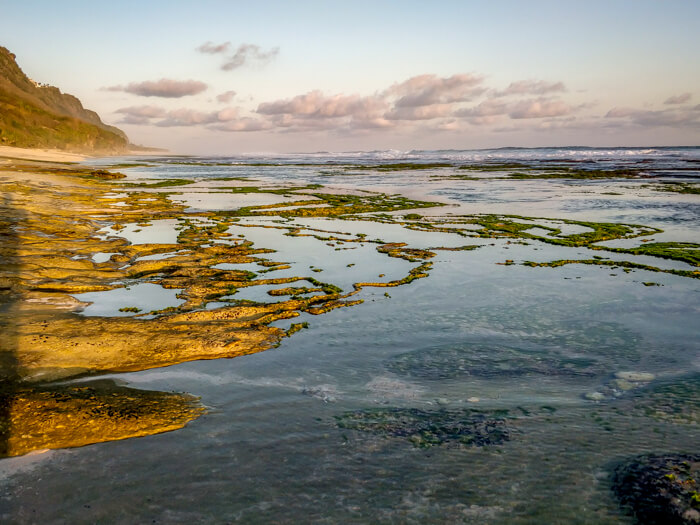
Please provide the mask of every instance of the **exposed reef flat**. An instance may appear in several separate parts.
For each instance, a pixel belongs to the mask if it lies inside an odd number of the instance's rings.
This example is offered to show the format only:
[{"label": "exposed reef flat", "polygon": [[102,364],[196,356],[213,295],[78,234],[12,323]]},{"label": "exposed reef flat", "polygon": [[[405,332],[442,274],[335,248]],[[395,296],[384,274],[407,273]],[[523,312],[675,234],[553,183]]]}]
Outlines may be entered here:
[{"label": "exposed reef flat", "polygon": [[[599,257],[566,261],[663,272],[698,278],[697,244],[684,242],[650,243],[618,248],[600,243],[652,236],[662,230],[642,225],[500,215],[423,216],[415,211],[442,205],[396,195],[368,192],[333,192],[317,184],[258,184],[229,179],[218,181],[215,194],[241,196],[240,206],[224,210],[190,208],[180,186],[199,188],[195,180],[174,178],[152,182],[126,182],[116,166],[109,169],[10,158],[0,174],[2,200],[0,292],[0,326],[5,334],[0,371],[13,420],[28,422],[37,418],[18,417],[23,402],[37,414],[36,404],[56,399],[37,390],[54,381],[117,372],[137,371],[196,360],[238,357],[269,349],[309,325],[305,321],[278,327],[274,323],[308,314],[317,315],[364,302],[357,296],[364,288],[401,286],[428,276],[439,251],[469,251],[484,247],[484,240],[497,240],[514,246],[538,243],[565,248],[585,248],[623,256],[667,259],[686,264],[692,269],[657,267],[648,263]],[[534,340],[522,348],[492,345],[439,348],[396,356],[386,366],[395,373],[426,379],[445,379],[471,376],[485,378],[535,375],[583,377],[602,376],[609,372],[608,355],[623,357],[628,341],[608,347],[617,339],[601,336],[600,355],[583,354],[564,342]],[[296,273],[286,261],[271,258],[277,247],[255,244],[242,233],[249,227],[267,228],[290,238],[313,238],[340,252],[373,245],[379,255],[410,263],[403,276],[357,279],[345,287],[319,279],[324,269],[311,266],[306,273]],[[323,229],[303,220],[342,219],[346,224],[371,222],[429,235],[473,239],[477,244],[417,247],[404,243],[369,238],[366,234]],[[116,305],[112,314],[91,315],[79,296],[145,285],[174,291],[178,304],[150,309],[126,303]],[[174,229],[167,242],[129,237],[165,225]],[[164,422],[160,429],[175,428],[202,413],[196,409],[183,411],[183,420]],[[255,195],[276,196],[274,203],[245,204]],[[518,262],[531,266],[560,266],[562,261]],[[385,170],[440,168],[390,165]],[[422,420],[431,420],[432,415],[414,413]],[[57,448],[71,440],[56,439]],[[14,444],[12,450],[29,450]],[[104,439],[116,439],[107,431]]]}]

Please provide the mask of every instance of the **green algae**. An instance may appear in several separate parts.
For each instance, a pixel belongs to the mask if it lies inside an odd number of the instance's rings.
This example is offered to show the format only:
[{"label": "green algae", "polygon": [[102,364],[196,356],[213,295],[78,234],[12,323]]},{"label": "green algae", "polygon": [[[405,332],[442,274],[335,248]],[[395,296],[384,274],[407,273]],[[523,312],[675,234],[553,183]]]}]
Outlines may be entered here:
[{"label": "green algae", "polygon": [[308,322],[303,322],[301,323],[292,323],[285,333],[286,336],[289,337],[298,332],[304,329],[308,329],[310,327],[309,326]]},{"label": "green algae", "polygon": [[384,408],[348,412],[335,417],[338,428],[372,433],[387,438],[398,438],[406,440],[417,448],[428,448],[442,445],[466,447],[481,447],[489,445],[500,445],[510,440],[512,432],[501,412],[492,413],[475,410],[441,410],[429,411],[412,408]]},{"label": "green algae", "polygon": [[688,242],[649,242],[633,248],[618,248],[606,247],[605,250],[620,253],[626,253],[636,255],[642,255],[682,261],[694,266],[700,266],[700,244]]},{"label": "green algae", "polygon": [[596,259],[563,259],[546,262],[540,262],[526,261],[522,263],[524,266],[535,267],[547,267],[554,268],[572,264],[581,264],[614,267],[612,268],[634,269],[671,274],[683,277],[696,278],[700,278],[700,271],[696,270],[665,269],[649,265],[627,261],[620,261]]},{"label": "green algae", "polygon": [[188,185],[196,183],[196,180],[186,179],[167,179],[161,181],[150,183],[122,183],[121,186],[127,188],[154,188],[171,187]]},{"label": "green algae", "polygon": [[653,189],[657,191],[670,192],[682,194],[700,194],[700,184],[695,183],[677,182],[663,182],[665,183],[660,183],[653,186]]},{"label": "green algae", "polygon": [[556,172],[552,171],[528,172],[518,172],[509,174],[508,179],[518,179],[522,180],[535,179],[598,179],[621,178],[638,178],[641,174],[640,170],[622,168],[624,169],[599,170],[591,169],[580,169],[567,167],[563,168],[554,167],[550,167],[550,170],[556,170]]}]

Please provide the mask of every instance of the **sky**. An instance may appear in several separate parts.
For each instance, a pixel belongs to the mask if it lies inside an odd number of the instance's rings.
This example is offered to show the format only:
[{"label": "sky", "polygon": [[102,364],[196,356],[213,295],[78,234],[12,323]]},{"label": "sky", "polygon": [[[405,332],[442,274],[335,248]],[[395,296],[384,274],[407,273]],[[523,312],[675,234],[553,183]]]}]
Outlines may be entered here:
[{"label": "sky", "polygon": [[14,53],[21,68],[31,78],[77,96],[87,108],[97,111],[105,122],[123,128],[133,143],[166,148],[176,153],[221,155],[252,152],[286,152],[488,148],[495,147],[700,145],[700,2],[688,0],[524,1],[332,1],[258,2],[216,1],[80,1],[0,0],[0,44]]}]

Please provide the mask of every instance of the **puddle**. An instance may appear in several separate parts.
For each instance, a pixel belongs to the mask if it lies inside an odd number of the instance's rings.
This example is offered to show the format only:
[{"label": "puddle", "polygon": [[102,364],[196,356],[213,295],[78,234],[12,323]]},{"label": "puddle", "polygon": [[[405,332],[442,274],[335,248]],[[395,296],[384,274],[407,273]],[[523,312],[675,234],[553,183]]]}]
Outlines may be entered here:
[{"label": "puddle", "polygon": [[[176,295],[182,291],[181,289],[166,289],[158,285],[150,283],[135,284],[128,287],[99,292],[91,292],[72,295],[79,301],[93,303],[85,307],[80,314],[86,316],[131,316],[182,304],[183,300],[177,299]],[[129,311],[118,311],[122,308],[138,308],[139,312]]]},{"label": "puddle", "polygon": [[140,226],[134,223],[124,224],[122,229],[117,231],[110,227],[102,228],[99,232],[103,238],[112,237],[121,237],[126,239],[133,244],[148,244],[152,243],[165,244],[173,244],[177,243],[179,221],[172,219],[158,220],[153,222],[147,226]]},{"label": "puddle", "polygon": [[[172,200],[183,204],[189,207],[188,211],[197,210],[232,210],[244,207],[271,205],[301,200],[298,196],[288,197],[281,195],[266,193],[235,193],[213,192],[188,192],[177,195],[171,195]],[[313,200],[313,197],[308,197],[309,200]]]},{"label": "puddle", "polygon": [[118,255],[118,252],[98,252],[92,255],[92,261],[98,264],[106,262],[110,259],[112,255]]}]

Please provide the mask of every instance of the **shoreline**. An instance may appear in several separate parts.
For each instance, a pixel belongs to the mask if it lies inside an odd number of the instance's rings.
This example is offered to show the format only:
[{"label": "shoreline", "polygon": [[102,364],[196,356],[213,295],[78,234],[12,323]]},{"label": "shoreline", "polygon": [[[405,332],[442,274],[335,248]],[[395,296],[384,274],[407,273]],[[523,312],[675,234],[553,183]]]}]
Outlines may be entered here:
[{"label": "shoreline", "polygon": [[0,146],[0,162],[8,160],[24,160],[63,163],[79,163],[89,159],[101,158],[120,157],[126,156],[133,157],[144,157],[166,155],[172,154],[168,150],[156,151],[150,151],[130,150],[122,154],[107,155],[105,154],[98,154],[92,155],[52,149],[43,149],[21,148],[9,146]]}]

